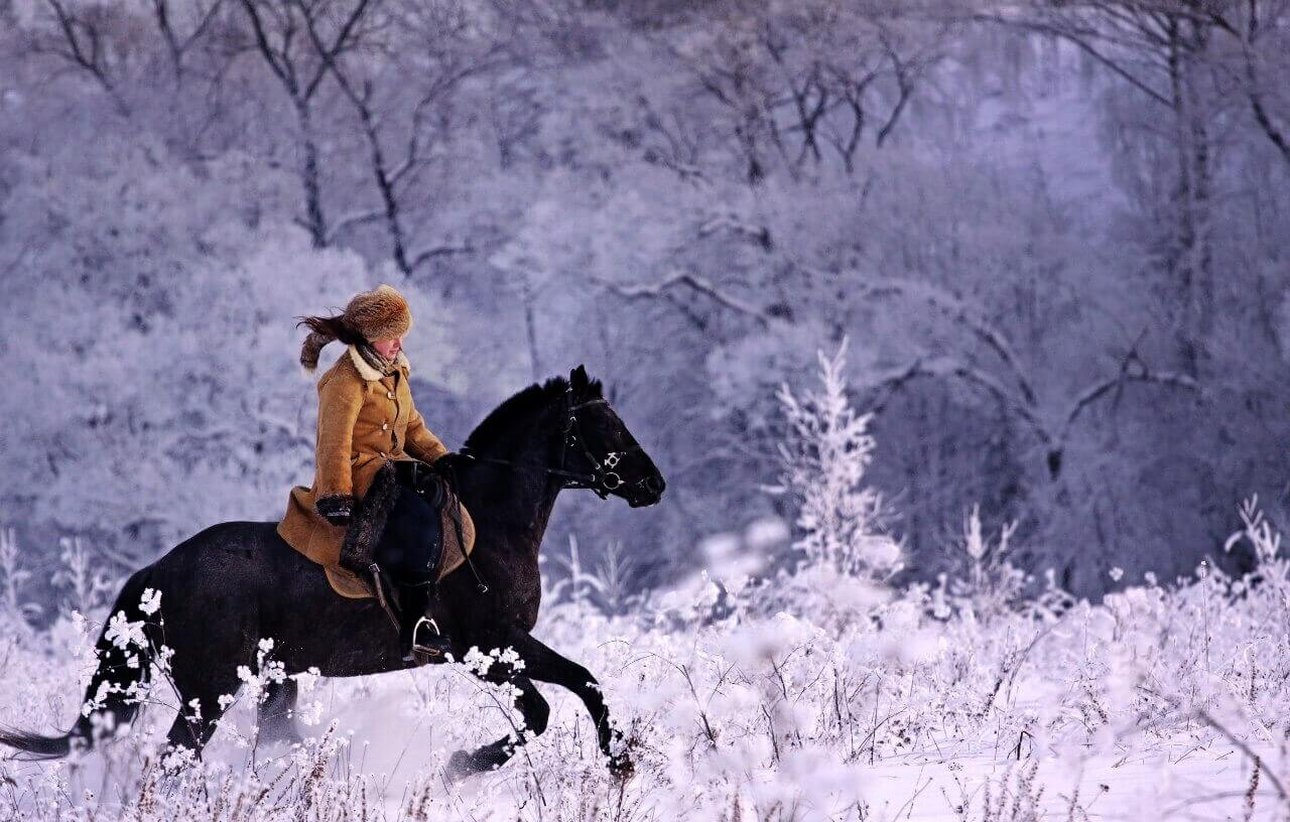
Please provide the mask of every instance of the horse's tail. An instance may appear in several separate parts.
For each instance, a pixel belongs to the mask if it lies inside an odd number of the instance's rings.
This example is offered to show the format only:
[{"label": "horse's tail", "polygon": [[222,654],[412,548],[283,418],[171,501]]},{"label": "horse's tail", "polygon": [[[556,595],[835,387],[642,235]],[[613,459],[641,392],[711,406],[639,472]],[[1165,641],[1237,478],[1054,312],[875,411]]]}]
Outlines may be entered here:
[{"label": "horse's tail", "polygon": [[[149,677],[153,643],[150,630],[147,641],[141,648],[136,644],[122,649],[108,639],[109,624],[105,624],[96,644],[96,652],[99,664],[88,686],[80,715],[71,730],[59,736],[47,736],[0,728],[0,745],[6,745],[27,754],[30,759],[53,759],[68,755],[73,745],[90,748],[97,737],[109,735],[118,728],[131,722],[138,711],[141,695],[136,691]],[[141,599],[151,575],[151,569],[145,568],[132,575],[124,585],[109,615],[109,619],[122,612],[127,620],[148,622],[148,616],[140,609]]]}]

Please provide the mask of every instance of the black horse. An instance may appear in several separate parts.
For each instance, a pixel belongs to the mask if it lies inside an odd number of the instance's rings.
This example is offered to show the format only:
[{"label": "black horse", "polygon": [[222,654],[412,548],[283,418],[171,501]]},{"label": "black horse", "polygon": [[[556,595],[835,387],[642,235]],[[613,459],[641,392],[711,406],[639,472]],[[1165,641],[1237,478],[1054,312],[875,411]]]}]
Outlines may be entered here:
[{"label": "black horse", "polygon": [[[458,662],[471,650],[514,649],[523,666],[494,662],[480,678],[516,688],[516,705],[531,735],[543,733],[550,710],[533,681],[556,683],[574,692],[587,707],[612,771],[627,772],[631,767],[594,676],[531,636],[540,606],[538,552],[556,497],[563,488],[580,487],[624,498],[633,508],[658,503],[666,485],[659,471],[603,397],[601,386],[579,366],[570,376],[532,385],[501,404],[469,436],[464,450],[476,458],[456,461],[458,492],[477,524],[473,562],[488,591],[463,567],[440,583],[440,614]],[[111,612],[145,624],[147,644],[153,653],[164,644],[175,652],[168,666],[182,706],[198,699],[200,713],[182,710],[169,731],[169,743],[201,752],[222,712],[218,697],[239,690],[238,665],[256,669],[259,640],[274,639],[273,657],[291,674],[315,667],[326,677],[357,676],[405,669],[396,631],[377,601],[344,599],[332,591],[321,569],[288,546],[276,533],[276,523],[230,522],[208,528],[128,578]],[[127,658],[134,650],[113,644],[106,627],[97,644],[100,662],[85,695],[94,708],[61,737],[0,731],[0,742],[39,758],[64,757],[73,746],[91,746],[96,734],[130,721],[139,707],[129,688],[148,675],[150,665]],[[295,681],[289,678],[272,688],[259,709],[261,731],[270,737],[299,738],[291,716],[296,697]],[[499,767],[512,757],[519,742],[509,736],[470,752],[459,751],[450,759],[450,771],[456,776]],[[140,598],[148,587],[162,592],[159,613],[145,613]]]}]

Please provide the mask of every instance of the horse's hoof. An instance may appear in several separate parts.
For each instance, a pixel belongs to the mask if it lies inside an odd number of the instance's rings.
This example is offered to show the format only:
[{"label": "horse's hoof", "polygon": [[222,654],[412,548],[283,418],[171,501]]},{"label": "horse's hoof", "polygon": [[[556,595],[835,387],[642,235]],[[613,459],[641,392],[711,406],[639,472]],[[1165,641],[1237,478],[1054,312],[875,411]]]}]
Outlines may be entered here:
[{"label": "horse's hoof", "polygon": [[625,753],[609,757],[609,770],[611,775],[616,778],[622,780],[628,779],[634,775],[635,771],[635,766],[633,760]]}]

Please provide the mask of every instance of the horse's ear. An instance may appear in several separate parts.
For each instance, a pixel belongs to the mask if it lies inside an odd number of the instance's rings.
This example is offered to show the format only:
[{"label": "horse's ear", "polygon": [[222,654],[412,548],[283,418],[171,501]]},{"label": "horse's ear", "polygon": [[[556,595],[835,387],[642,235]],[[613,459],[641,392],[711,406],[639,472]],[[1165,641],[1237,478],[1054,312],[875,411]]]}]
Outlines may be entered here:
[{"label": "horse's ear", "polygon": [[586,390],[589,384],[589,379],[584,366],[581,364],[570,372],[570,384],[575,392],[582,392]]}]

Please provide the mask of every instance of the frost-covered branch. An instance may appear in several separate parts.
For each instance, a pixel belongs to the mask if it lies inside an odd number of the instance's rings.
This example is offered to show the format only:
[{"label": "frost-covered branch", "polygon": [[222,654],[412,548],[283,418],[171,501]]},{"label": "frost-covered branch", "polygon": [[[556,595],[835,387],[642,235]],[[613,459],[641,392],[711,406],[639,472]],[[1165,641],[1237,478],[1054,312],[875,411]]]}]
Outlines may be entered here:
[{"label": "frost-covered branch", "polygon": [[1153,101],[1166,106],[1173,106],[1169,96],[1155,88],[1146,80],[1135,74],[1130,65],[1105,52],[1098,46],[1097,41],[1102,35],[1095,30],[1073,25],[1065,25],[1048,20],[993,13],[983,13],[973,16],[976,21],[1017,28],[1036,33],[1061,38],[1072,44],[1095,61],[1140,91]]},{"label": "frost-covered branch", "polygon": [[[928,283],[878,278],[862,279],[856,275],[857,284],[853,293],[859,298],[877,299],[897,297],[925,303],[957,324],[965,328],[995,354],[1004,365],[1020,391],[1021,403],[1033,409],[1037,404],[1037,396],[1032,384],[1005,334],[982,317],[982,312],[968,304],[964,299]],[[834,275],[803,265],[802,270],[815,278],[828,279]]]},{"label": "frost-covered branch", "polygon": [[151,0],[154,21],[168,49],[176,77],[181,77],[184,73],[184,60],[190,49],[212,28],[218,14],[222,9],[225,0],[213,0],[206,6],[199,2],[192,7],[196,20],[187,34],[180,33],[176,27],[171,0]]},{"label": "frost-covered branch", "polygon": [[770,251],[773,245],[769,228],[767,226],[748,223],[740,220],[734,214],[724,214],[712,218],[704,222],[698,229],[698,237],[705,238],[724,230],[746,237],[754,241],[765,250]]},{"label": "frost-covered branch", "polygon": [[459,244],[448,244],[430,247],[413,255],[410,261],[410,271],[414,271],[424,264],[435,258],[457,255],[462,255],[474,253],[476,249],[470,242]]},{"label": "frost-covered branch", "polygon": [[1174,372],[1155,373],[1142,366],[1139,370],[1123,370],[1115,376],[1089,387],[1076,399],[1068,413],[1058,439],[1064,441],[1076,419],[1098,400],[1106,396],[1115,389],[1129,382],[1147,383],[1196,392],[1203,391],[1197,381],[1188,375]]},{"label": "frost-covered branch", "polygon": [[705,278],[692,272],[678,271],[653,284],[645,285],[622,285],[597,278],[597,282],[607,289],[627,299],[656,298],[665,297],[669,291],[679,288],[687,288],[709,297],[720,305],[752,318],[763,326],[770,326],[770,317],[759,308],[726,293]]},{"label": "frost-covered branch", "polygon": [[32,52],[54,55],[91,76],[112,101],[119,114],[127,118],[132,111],[109,72],[108,60],[112,50],[101,27],[101,17],[92,13],[77,13],[67,0],[44,0],[44,4],[52,14],[57,32],[46,39],[37,35],[30,45]]},{"label": "frost-covered branch", "polygon": [[341,234],[349,229],[379,221],[386,216],[383,210],[362,210],[335,220],[328,229],[327,238],[328,244],[335,243]]}]

